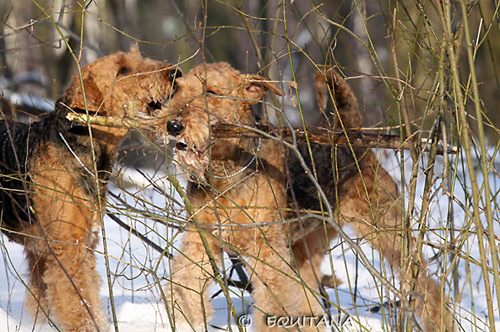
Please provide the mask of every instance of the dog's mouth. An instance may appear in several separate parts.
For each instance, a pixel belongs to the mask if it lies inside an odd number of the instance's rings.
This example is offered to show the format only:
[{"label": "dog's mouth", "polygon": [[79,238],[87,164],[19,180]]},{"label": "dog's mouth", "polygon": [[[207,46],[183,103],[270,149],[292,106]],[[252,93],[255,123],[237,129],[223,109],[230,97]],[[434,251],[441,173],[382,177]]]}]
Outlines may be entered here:
[{"label": "dog's mouth", "polygon": [[188,149],[188,145],[184,142],[180,141],[176,143],[175,148],[176,150],[180,151],[184,151]]},{"label": "dog's mouth", "polygon": [[[172,92],[168,97],[162,96],[150,96],[149,101],[146,100],[142,106],[142,111],[138,112],[127,112],[126,118],[133,119],[133,122],[146,137],[154,143],[164,146],[166,137],[163,122],[165,118],[166,108],[170,100],[173,96]],[[132,107],[133,109],[137,107]]]},{"label": "dog's mouth", "polygon": [[206,181],[205,176],[205,170],[207,169],[209,160],[207,154],[197,149],[194,144],[190,145],[182,138],[169,136],[175,143],[173,150],[174,154],[174,158],[178,164],[178,169],[188,177],[192,181],[198,183]]},{"label": "dog's mouth", "polygon": [[146,104],[146,113],[149,115],[153,115],[159,111],[162,107],[164,105],[164,101],[162,101],[162,102],[153,100]]}]

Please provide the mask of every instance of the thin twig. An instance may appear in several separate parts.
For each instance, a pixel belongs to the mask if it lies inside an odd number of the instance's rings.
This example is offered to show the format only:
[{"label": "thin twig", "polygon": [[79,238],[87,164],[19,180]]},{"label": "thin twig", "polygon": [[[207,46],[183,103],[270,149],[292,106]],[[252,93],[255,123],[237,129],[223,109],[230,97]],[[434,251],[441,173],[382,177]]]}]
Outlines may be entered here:
[{"label": "thin twig", "polygon": [[152,248],[166,257],[170,259],[172,256],[168,251],[163,249],[158,245],[152,241],[143,234],[138,231],[133,227],[129,225],[124,222],[109,210],[106,210],[106,214],[116,223],[121,227],[127,230],[127,231],[141,239],[144,243],[152,247]]}]

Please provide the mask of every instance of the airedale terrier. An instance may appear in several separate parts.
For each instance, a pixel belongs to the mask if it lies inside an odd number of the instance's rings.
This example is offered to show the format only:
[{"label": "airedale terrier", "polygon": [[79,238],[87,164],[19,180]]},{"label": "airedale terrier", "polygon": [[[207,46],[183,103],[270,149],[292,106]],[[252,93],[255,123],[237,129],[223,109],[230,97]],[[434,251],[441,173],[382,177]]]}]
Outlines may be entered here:
[{"label": "airedale terrier", "polygon": [[64,331],[105,331],[108,325],[99,294],[100,278],[95,268],[96,260],[94,250],[96,246],[104,208],[107,183],[119,147],[130,129],[98,125],[76,124],[66,119],[66,115],[72,112],[110,117],[117,119],[139,117],[153,118],[175,89],[172,83],[179,71],[172,65],[142,57],[135,46],[129,53],[118,52],[97,60],[83,68],[80,75],[75,75],[64,95],[57,101],[54,112],[49,113],[38,122],[28,124],[0,121],[1,145],[0,176],[1,230],[12,240],[24,245],[29,267],[30,278],[27,296],[27,304],[34,314],[43,311]]},{"label": "airedale terrier", "polygon": [[[224,123],[253,125],[257,120],[249,105],[259,102],[268,89],[280,94],[280,90],[272,83],[259,76],[242,74],[225,63],[199,65],[178,81],[178,94],[170,106],[166,132],[176,140],[173,158],[190,173],[187,194],[194,209],[181,245],[173,263],[171,281],[166,288],[166,296],[172,307],[176,323],[184,327],[187,323],[196,331],[203,329],[212,312],[206,290],[213,282],[213,272],[207,246],[216,262],[220,265],[222,251],[235,251],[243,257],[252,283],[254,304],[255,331],[276,330],[266,324],[266,315],[287,316],[319,315],[323,310],[314,290],[318,288],[320,263],[329,247],[329,240],[338,235],[329,223],[325,225],[319,217],[298,218],[301,222],[282,225],[281,221],[303,215],[302,211],[322,211],[325,203],[331,204],[335,221],[341,225],[351,223],[357,232],[379,250],[394,268],[405,276],[400,267],[401,251],[401,225],[399,193],[395,183],[380,165],[370,149],[344,146],[310,145],[301,142],[296,146],[311,170],[311,154],[316,164],[314,173],[328,201],[320,202],[317,190],[296,154],[286,150],[279,140],[240,137],[236,138],[212,139],[210,133],[211,124]],[[356,99],[346,82],[332,70],[327,70],[316,78],[323,108],[330,87],[336,107],[332,129],[358,128],[362,125]],[[416,284],[418,314],[428,331],[438,327],[442,316],[446,325],[450,323],[450,317],[446,310],[441,311],[445,299],[440,299],[438,284],[426,274],[424,261],[420,260]],[[317,330],[314,326],[302,330]]]}]

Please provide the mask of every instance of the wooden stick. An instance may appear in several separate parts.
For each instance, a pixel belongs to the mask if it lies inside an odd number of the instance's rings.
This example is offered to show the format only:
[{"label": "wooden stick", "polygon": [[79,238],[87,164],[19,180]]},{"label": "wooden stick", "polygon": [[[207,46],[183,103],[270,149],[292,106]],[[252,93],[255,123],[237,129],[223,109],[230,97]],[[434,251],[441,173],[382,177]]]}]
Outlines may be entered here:
[{"label": "wooden stick", "polygon": [[127,117],[122,118],[108,117],[96,115],[88,115],[81,113],[68,113],[65,118],[70,121],[84,124],[91,123],[89,124],[108,127],[125,128],[131,129],[142,128],[142,127],[152,123],[154,121],[158,121],[158,118],[139,118],[141,117],[131,118]]},{"label": "wooden stick", "polygon": [[[304,142],[308,141],[312,143],[322,144],[351,145],[356,147],[392,149],[398,150],[403,149],[409,149],[411,144],[419,144],[423,151],[429,151],[432,143],[432,139],[423,138],[418,142],[415,137],[407,138],[405,136],[402,143],[400,135],[394,135],[367,133],[359,130],[345,131],[334,131],[320,127],[308,127],[306,131],[297,128],[293,129],[273,126],[264,124],[258,124],[251,127],[238,124],[220,123],[212,127],[212,134],[213,138],[236,138],[240,137],[253,138],[269,138],[269,136],[280,137],[288,141],[293,141],[294,135],[297,142]],[[68,113],[67,118],[68,120],[81,123],[89,123],[104,126],[134,128],[141,128],[149,123],[149,128],[155,119],[126,119],[112,118],[100,116],[90,116],[88,117],[84,114]],[[458,150],[457,146],[447,145],[447,154],[456,154]],[[437,154],[444,155],[444,145],[439,141],[437,149]]]},{"label": "wooden stick", "polygon": [[[432,143],[432,139],[422,138],[419,143],[414,137],[409,139],[405,137],[403,142],[401,142],[401,137],[398,135],[368,133],[357,130],[347,131],[334,131],[320,127],[308,127],[306,131],[296,128],[293,129],[280,127],[279,128],[263,124],[258,124],[253,127],[246,127],[236,124],[220,124],[212,128],[212,134],[214,138],[228,138],[237,137],[260,138],[268,138],[263,133],[277,137],[281,137],[288,141],[292,141],[295,135],[296,142],[304,142],[308,141],[312,143],[322,144],[351,145],[357,147],[395,149],[395,150],[408,149],[411,144],[418,143],[423,150],[428,152]],[[449,145],[447,147],[447,153],[455,155],[458,151],[458,147]],[[438,141],[437,153],[441,155],[444,153],[444,145]]]}]

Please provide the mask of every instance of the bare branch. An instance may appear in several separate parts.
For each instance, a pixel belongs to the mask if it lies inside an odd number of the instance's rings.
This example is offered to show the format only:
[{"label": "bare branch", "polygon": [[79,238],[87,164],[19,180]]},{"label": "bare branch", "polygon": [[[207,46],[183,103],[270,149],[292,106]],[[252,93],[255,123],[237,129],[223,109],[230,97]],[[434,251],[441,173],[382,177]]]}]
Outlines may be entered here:
[{"label": "bare branch", "polygon": [[[320,127],[309,127],[305,130],[297,128],[292,129],[281,127],[276,127],[266,124],[258,124],[252,127],[239,124],[223,123],[212,127],[212,134],[214,138],[236,138],[240,137],[255,138],[270,138],[269,135],[291,141],[295,138],[299,142],[306,142],[307,139],[310,143],[323,144],[350,145],[357,147],[389,149],[401,150],[402,149],[407,150],[415,144],[419,144],[422,151],[429,151],[432,144],[432,139],[424,138],[418,140],[415,136],[408,138],[397,135],[368,133],[359,130],[339,131],[334,131]],[[123,119],[108,118],[100,116],[87,116],[84,114],[68,113],[67,120],[83,123],[89,123],[98,125],[116,127],[139,128],[146,126],[150,127],[154,121],[145,118]],[[456,154],[458,150],[457,146],[447,145],[447,154]],[[442,142],[438,142],[437,150],[437,154],[443,155],[445,146]]]}]

